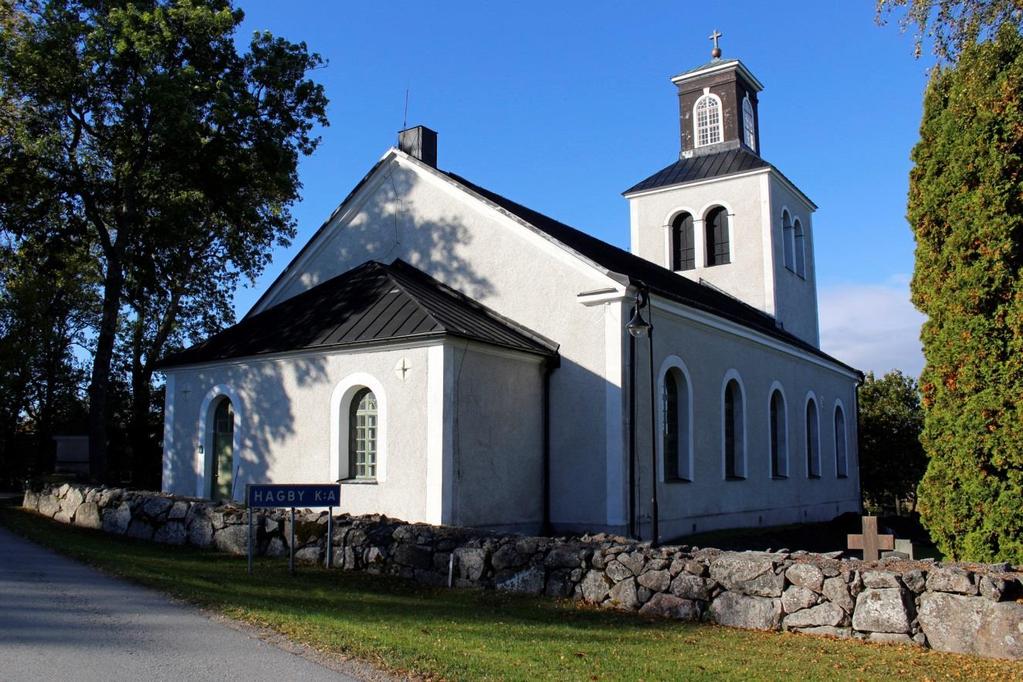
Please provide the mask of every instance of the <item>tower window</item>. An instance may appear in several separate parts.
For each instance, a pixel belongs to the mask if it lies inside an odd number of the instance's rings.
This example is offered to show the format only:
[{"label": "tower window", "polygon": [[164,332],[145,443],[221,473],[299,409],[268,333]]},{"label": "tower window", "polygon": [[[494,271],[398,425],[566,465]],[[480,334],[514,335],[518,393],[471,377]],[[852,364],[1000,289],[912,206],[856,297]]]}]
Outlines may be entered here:
[{"label": "tower window", "polygon": [[727,212],[723,207],[716,207],[709,212],[705,220],[707,252],[707,266],[721,265],[730,263],[730,251]]},{"label": "tower window", "polygon": [[803,227],[797,218],[794,223],[794,242],[795,270],[796,274],[805,278],[806,274],[805,263],[805,240]]},{"label": "tower window", "polygon": [[676,271],[695,269],[695,251],[694,222],[692,216],[687,213],[681,213],[674,218],[671,225],[671,269]]},{"label": "tower window", "polygon": [[753,109],[748,95],[744,97],[742,105],[744,138],[745,144],[751,149],[756,151],[756,146],[755,123]]},{"label": "tower window", "polygon": [[784,265],[789,271],[794,271],[794,235],[793,226],[790,215],[787,210],[784,210],[782,216],[783,238]]},{"label": "tower window", "polygon": [[698,147],[721,142],[723,137],[720,99],[715,95],[708,93],[699,98],[694,107],[694,116],[696,124],[696,147]]}]

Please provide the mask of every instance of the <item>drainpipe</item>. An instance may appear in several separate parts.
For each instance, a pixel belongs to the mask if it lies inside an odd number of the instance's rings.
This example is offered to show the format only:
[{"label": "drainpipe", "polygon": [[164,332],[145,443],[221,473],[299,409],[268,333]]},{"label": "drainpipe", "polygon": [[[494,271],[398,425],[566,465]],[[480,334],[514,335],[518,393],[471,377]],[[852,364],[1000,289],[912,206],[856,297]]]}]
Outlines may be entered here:
[{"label": "drainpipe", "polygon": [[551,438],[550,433],[551,415],[550,386],[552,373],[560,364],[560,356],[555,356],[545,360],[543,369],[542,422],[543,443],[542,462],[543,469],[542,516],[541,536],[548,536],[552,535],[551,516]]},{"label": "drainpipe", "polygon": [[[628,453],[628,503],[629,507],[628,530],[629,537],[637,538],[636,517],[636,501],[637,494],[636,487],[637,483],[636,474],[636,418],[637,414],[636,403],[636,371],[635,367],[636,353],[636,338],[628,333],[629,345],[628,357],[629,369],[629,430]],[[634,305],[630,317],[634,317],[636,313],[636,308]]]}]

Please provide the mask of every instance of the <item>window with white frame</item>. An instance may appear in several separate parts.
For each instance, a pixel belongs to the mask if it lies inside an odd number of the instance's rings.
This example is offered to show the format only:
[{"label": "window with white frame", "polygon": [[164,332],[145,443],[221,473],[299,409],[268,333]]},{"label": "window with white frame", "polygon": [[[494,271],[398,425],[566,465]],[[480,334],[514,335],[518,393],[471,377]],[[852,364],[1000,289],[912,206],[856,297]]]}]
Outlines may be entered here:
[{"label": "window with white frame", "polygon": [[805,441],[808,478],[815,479],[820,478],[819,422],[817,405],[815,399],[811,397],[806,403]]},{"label": "window with white frame", "polygon": [[675,271],[691,270],[695,268],[695,241],[693,216],[688,213],[679,213],[673,220],[671,226],[671,269]]},{"label": "window with white frame", "polygon": [[724,462],[726,479],[733,480],[745,478],[745,466],[744,447],[745,443],[744,420],[744,403],[742,389],[736,379],[730,379],[726,385],[724,395],[723,415],[724,425]]},{"label": "window with white frame", "polygon": [[378,407],[376,397],[370,389],[362,388],[353,396],[349,413],[349,456],[350,476],[356,479],[375,480],[377,471],[378,435]]},{"label": "window with white frame", "polygon": [[845,478],[848,476],[847,443],[846,427],[844,413],[842,406],[840,404],[835,406],[834,423],[835,446],[836,462],[836,473],[838,478]]},{"label": "window with white frame", "polygon": [[795,268],[796,274],[805,278],[806,274],[805,263],[805,240],[804,231],[800,221],[796,219],[793,226],[794,236]]},{"label": "window with white frame", "polygon": [[662,397],[662,434],[664,474],[666,480],[691,480],[689,448],[690,441],[689,404],[689,388],[684,374],[678,367],[672,367],[664,374]]},{"label": "window with white frame", "polygon": [[784,398],[780,390],[776,389],[771,394],[769,409],[771,472],[772,478],[787,478],[788,472],[787,425],[786,407]]},{"label": "window with white frame", "polygon": [[742,105],[744,141],[749,148],[755,151],[756,147],[755,124],[753,108],[748,95],[744,97]]},{"label": "window with white frame", "polygon": [[721,109],[721,100],[715,95],[708,93],[700,97],[694,106],[695,128],[695,146],[700,147],[721,142],[723,137]]}]

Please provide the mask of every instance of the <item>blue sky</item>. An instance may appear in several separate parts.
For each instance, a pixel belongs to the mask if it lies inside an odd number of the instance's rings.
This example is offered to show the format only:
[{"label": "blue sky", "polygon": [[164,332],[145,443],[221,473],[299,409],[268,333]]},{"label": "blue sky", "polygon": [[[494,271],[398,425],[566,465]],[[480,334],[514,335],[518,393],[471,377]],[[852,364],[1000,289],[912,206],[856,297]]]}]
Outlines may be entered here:
[{"label": "blue sky", "polygon": [[709,60],[709,32],[719,29],[724,58],[740,58],[766,86],[760,98],[762,153],[821,206],[814,219],[823,348],[862,368],[881,372],[896,367],[916,375],[921,367],[917,330],[921,318],[908,303],[907,281],[913,266],[913,240],[904,217],[911,149],[916,140],[929,59],[913,59],[913,40],[894,25],[876,26],[872,1],[784,3],[742,2],[437,2],[324,3],[241,0],[247,18],[238,37],[263,29],[307,44],[330,61],[316,76],[332,101],[321,147],[300,166],[303,200],[293,208],[300,230],[291,248],[276,250],[272,263],[253,287],[239,290],[235,306],[240,317],[354,185],[395,140],[402,123],[405,92],[409,88],[408,124],[424,124],[439,132],[439,166],[622,247],[628,249],[628,208],[621,191],[678,158],[677,101],[669,76]]}]

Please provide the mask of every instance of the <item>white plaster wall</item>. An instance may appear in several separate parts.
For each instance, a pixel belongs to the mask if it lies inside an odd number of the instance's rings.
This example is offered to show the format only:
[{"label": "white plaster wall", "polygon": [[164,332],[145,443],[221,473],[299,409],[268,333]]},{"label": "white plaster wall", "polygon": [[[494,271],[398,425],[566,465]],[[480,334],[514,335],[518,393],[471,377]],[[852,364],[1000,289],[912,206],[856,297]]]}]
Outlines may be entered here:
[{"label": "white plaster wall", "polygon": [[[773,314],[772,278],[769,268],[765,267],[763,222],[765,197],[761,180],[764,174],[753,174],[681,186],[631,197],[632,235],[640,241],[632,246],[632,253],[665,267],[670,267],[670,222],[673,217],[683,211],[694,215],[697,268],[679,273],[695,281],[704,280],[762,311]],[[730,222],[730,264],[706,267],[705,215],[716,205],[726,206]]]},{"label": "white plaster wall", "polygon": [[[236,500],[244,497],[244,483],[294,483],[333,482],[341,473],[331,469],[331,420],[347,418],[347,414],[331,414],[331,398],[336,386],[354,374],[368,374],[382,386],[384,395],[377,395],[388,415],[380,424],[386,432],[386,450],[383,454],[384,478],[375,484],[343,483],[341,511],[355,514],[382,513],[409,521],[427,521],[426,505],[428,349],[423,346],[347,353],[306,354],[177,369],[168,372],[168,405],[174,406],[166,427],[163,490],[192,497],[197,491],[197,450],[205,438],[200,431],[202,401],[214,387],[225,387],[235,396],[238,431]],[[410,367],[403,381],[393,369],[404,357]]]},{"label": "white plaster wall", "polygon": [[[773,241],[776,318],[783,323],[785,330],[814,345],[819,347],[819,334],[812,212],[807,204],[782,182],[771,175],[770,184],[770,203]],[[782,213],[787,208],[794,222],[798,218],[804,230],[805,277],[801,277],[785,267]]]},{"label": "white plaster wall", "polygon": [[[670,354],[681,358],[688,369],[692,385],[694,468],[692,482],[660,482],[659,487],[660,536],[665,539],[694,532],[734,527],[751,527],[828,520],[843,512],[859,510],[859,488],[855,401],[856,380],[851,377],[690,320],[682,320],[659,306],[655,298],[654,320],[655,334],[654,363],[655,373]],[[725,480],[722,439],[722,387],[727,371],[736,370],[745,388],[746,480]],[[650,464],[649,395],[646,342],[640,339],[637,358],[637,458],[640,486],[639,499],[644,537],[649,537]],[[772,383],[780,383],[786,399],[789,476],[786,480],[772,480],[769,455],[769,400]],[[805,448],[805,397],[810,390],[817,395],[820,418],[821,479],[807,479]],[[844,404],[848,438],[848,479],[836,477],[833,407],[837,398]]]},{"label": "white plaster wall", "polygon": [[[294,269],[303,274],[287,282],[268,302],[277,302],[372,259],[388,263],[398,257],[515,321],[560,343],[561,364],[552,377],[552,520],[563,524],[598,528],[608,517],[604,460],[607,455],[608,431],[621,432],[620,422],[609,423],[605,417],[606,401],[584,396],[605,396],[609,390],[606,375],[605,308],[580,306],[576,294],[616,284],[545,238],[512,221],[500,211],[471,199],[447,181],[399,156],[386,162],[345,211],[333,217],[324,232],[324,237]],[[620,356],[618,324],[612,340],[615,362]],[[613,457],[621,459],[621,445]]]},{"label": "white plaster wall", "polygon": [[451,393],[454,404],[454,523],[466,526],[482,526],[524,532],[536,532],[541,528],[543,505],[543,368],[539,358],[498,354],[453,339],[450,343],[454,379]]}]

